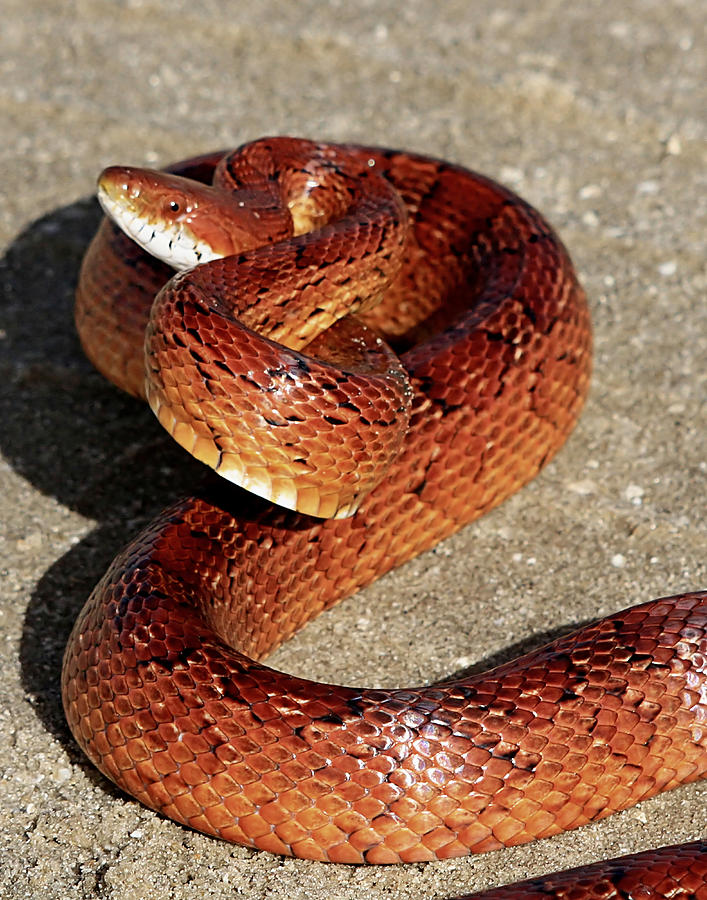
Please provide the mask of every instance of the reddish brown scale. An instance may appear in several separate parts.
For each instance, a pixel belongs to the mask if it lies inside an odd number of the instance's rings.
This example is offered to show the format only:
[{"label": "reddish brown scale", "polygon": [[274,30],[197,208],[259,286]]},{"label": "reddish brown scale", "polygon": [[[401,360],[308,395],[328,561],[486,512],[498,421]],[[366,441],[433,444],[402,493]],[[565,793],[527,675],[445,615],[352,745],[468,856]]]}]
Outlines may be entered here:
[{"label": "reddish brown scale", "polygon": [[479,893],[464,895],[456,900],[533,900],[539,898],[562,900],[652,900],[656,898],[670,898],[674,900],[707,900],[707,841],[698,842],[648,851],[570,870]]},{"label": "reddish brown scale", "polygon": [[[698,593],[649,602],[611,617],[488,674],[423,688],[382,691],[318,684],[279,673],[256,662],[318,613],[492,508],[533,477],[564,441],[577,419],[588,386],[591,341],[587,306],[565,251],[545,221],[523,201],[481,176],[442,162],[393,151],[331,147],[326,152],[373,166],[404,198],[409,224],[402,267],[382,301],[365,319],[406,348],[400,357],[414,390],[409,428],[398,457],[352,519],[316,520],[265,503],[233,487],[185,499],[164,513],[120,554],[95,590],[75,625],[64,659],[63,696],[67,718],[78,742],[101,771],[141,801],[178,821],[228,840],[285,854],[342,862],[397,862],[442,858],[519,843],[585,824],[659,792],[706,776],[707,594]],[[109,329],[120,288],[112,284],[106,310],[88,308],[88,295],[104,277],[129,285],[135,268],[112,255],[116,237],[104,224],[82,272],[78,311],[85,342]],[[254,153],[297,153],[297,141],[278,139],[252,145]],[[114,352],[103,369],[111,376],[138,368]],[[141,299],[146,308],[161,267],[141,262],[153,275]],[[183,167],[205,179],[217,157]],[[197,271],[201,291],[208,286],[208,266]],[[98,259],[109,275],[95,274]]]}]

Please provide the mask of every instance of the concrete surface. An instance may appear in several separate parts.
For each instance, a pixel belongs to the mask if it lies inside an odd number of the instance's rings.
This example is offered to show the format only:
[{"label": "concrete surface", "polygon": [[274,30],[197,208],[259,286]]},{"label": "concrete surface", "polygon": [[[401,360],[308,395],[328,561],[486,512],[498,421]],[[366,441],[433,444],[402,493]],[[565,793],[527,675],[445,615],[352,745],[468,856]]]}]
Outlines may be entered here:
[{"label": "concrete surface", "polygon": [[700,0],[566,3],[411,0],[406,2],[209,2],[5,0],[0,42],[2,304],[0,308],[0,507],[0,896],[7,898],[356,898],[436,898],[641,848],[707,836],[705,786],[690,786],[575,833],[483,857],[404,867],[363,869],[301,862],[227,846],[161,819],[115,790],[81,757],[64,724],[57,685],[63,643],[83,599],[124,540],[199,475],[143,409],[101,381],[81,355],[71,322],[72,293],[80,257],[98,217],[90,195],[97,172],[107,163],[159,163],[273,132],[397,145],[449,157],[506,181],[549,215],[571,250],[591,297],[596,333],[596,372],[587,412],[567,448],[536,482],[497,512],[328,614],[276,655],[275,664],[295,673],[352,683],[399,685],[427,680],[539,641],[556,630],[639,601],[707,585],[705,416],[707,344],[705,305],[705,57]]}]

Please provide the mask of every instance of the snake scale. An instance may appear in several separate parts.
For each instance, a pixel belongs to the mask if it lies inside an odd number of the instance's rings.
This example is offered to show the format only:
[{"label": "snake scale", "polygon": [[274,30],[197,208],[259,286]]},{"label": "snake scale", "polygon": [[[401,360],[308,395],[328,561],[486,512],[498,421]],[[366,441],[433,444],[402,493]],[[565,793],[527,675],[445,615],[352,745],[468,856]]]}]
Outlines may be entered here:
[{"label": "snake scale", "polygon": [[[229,841],[282,854],[343,863],[408,863],[496,849],[572,829],[707,774],[707,593],[656,599],[610,616],[491,672],[410,689],[377,690],[316,683],[275,671],[259,661],[317,614],[490,510],[535,476],[572,432],[587,393],[591,365],[591,331],[587,304],[567,252],[547,222],[523,200],[490,179],[440,160],[393,150],[271,138],[183,162],[163,173],[112,167],[99,180],[99,198],[121,229],[105,218],[84,259],[77,292],[76,321],[85,351],[100,371],[126,391],[145,398],[176,441],[224,476],[215,487],[182,499],[159,516],[118,555],[79,615],[66,649],[62,681],[64,709],[74,736],[91,761],[123,790],[175,821]],[[594,886],[571,897],[622,897],[615,885],[636,870],[649,886],[693,884],[684,896],[706,897],[705,845],[695,844],[588,876]],[[536,881],[526,896],[571,896]]]}]

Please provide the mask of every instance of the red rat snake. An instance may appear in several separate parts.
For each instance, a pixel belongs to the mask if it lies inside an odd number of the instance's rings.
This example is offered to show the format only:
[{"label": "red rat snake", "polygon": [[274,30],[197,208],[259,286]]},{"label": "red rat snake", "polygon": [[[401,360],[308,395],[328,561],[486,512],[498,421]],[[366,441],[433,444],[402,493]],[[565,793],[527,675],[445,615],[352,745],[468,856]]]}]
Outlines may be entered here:
[{"label": "red rat snake", "polygon": [[[192,453],[255,495],[221,481],[221,489],[188,497],[165,511],[121,552],[95,589],[74,626],[65,654],[62,687],[65,712],[74,736],[91,761],[121,788],[169,818],[229,841],[282,854],[346,863],[396,863],[444,858],[513,845],[581,826],[665,790],[707,776],[707,593],[692,593],[651,601],[618,613],[488,673],[411,689],[379,690],[316,683],[275,671],[258,661],[323,610],[487,512],[536,475],[573,430],[587,391],[591,362],[591,332],[586,300],[564,247],[543,218],[524,201],[493,181],[447,162],[397,151],[274,138],[183,162],[166,173],[112,167],[99,180],[99,198],[125,231],[184,271],[176,275],[105,219],[83,261],[75,316],[85,352],[104,374],[127,391],[147,398],[164,426]],[[706,846],[693,845],[679,852],[697,872]],[[675,853],[656,863],[665,879]]]}]

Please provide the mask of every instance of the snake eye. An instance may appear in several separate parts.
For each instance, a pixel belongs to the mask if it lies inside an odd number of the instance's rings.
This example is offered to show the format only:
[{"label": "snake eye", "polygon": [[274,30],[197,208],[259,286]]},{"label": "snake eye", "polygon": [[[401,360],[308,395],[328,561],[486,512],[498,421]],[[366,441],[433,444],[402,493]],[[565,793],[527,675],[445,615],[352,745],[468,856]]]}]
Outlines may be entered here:
[{"label": "snake eye", "polygon": [[180,208],[179,203],[173,200],[169,202],[169,207],[172,212],[178,212]]}]

